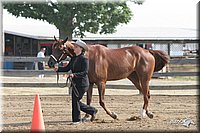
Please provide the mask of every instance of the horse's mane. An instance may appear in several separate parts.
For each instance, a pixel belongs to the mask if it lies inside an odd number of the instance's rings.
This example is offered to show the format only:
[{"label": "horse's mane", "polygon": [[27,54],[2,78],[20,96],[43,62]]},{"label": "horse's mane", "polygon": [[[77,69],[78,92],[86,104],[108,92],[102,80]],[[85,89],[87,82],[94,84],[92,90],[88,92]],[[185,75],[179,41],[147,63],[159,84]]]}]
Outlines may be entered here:
[{"label": "horse's mane", "polygon": [[65,47],[71,48],[69,49],[74,49],[74,45],[71,43],[75,41],[67,41],[63,44],[67,46]]}]

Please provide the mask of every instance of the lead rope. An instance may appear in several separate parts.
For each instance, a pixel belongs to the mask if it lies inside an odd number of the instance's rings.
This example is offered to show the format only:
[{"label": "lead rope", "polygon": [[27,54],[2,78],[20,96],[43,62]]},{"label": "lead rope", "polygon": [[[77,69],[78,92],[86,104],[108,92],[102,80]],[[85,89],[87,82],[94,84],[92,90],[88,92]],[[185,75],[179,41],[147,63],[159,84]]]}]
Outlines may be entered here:
[{"label": "lead rope", "polygon": [[[61,86],[59,83],[59,72],[57,72],[57,86],[61,88],[68,87],[66,86],[71,87],[72,85],[72,91],[74,91],[75,96],[78,97],[79,97],[79,93],[74,83],[73,82],[72,77],[68,77],[64,86]],[[70,84],[70,85],[69,86],[69,84]]]},{"label": "lead rope", "polygon": [[66,79],[66,82],[64,86],[61,86],[59,83],[59,72],[55,72],[57,73],[57,86],[61,88],[63,88],[68,86],[68,81]]},{"label": "lead rope", "polygon": [[78,99],[79,96],[79,93],[72,79],[72,77],[68,77],[67,80],[68,82],[68,79],[71,83],[70,87],[72,84],[72,92],[73,90],[75,95]]}]

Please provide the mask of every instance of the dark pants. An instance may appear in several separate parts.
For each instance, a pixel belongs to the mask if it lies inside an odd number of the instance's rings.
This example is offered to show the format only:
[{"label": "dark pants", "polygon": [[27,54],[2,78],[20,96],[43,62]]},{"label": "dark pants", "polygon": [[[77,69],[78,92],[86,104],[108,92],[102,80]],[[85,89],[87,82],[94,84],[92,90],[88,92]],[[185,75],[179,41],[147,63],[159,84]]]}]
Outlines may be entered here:
[{"label": "dark pants", "polygon": [[82,111],[86,113],[91,115],[94,114],[96,109],[95,108],[85,104],[80,101],[82,98],[85,92],[85,90],[88,90],[84,87],[77,87],[76,89],[77,89],[79,94],[77,95],[74,90],[75,88],[72,88],[72,121],[74,122],[81,121],[81,118],[80,111]]},{"label": "dark pants", "polygon": [[38,70],[44,70],[44,68],[43,63],[39,62],[38,63]]}]

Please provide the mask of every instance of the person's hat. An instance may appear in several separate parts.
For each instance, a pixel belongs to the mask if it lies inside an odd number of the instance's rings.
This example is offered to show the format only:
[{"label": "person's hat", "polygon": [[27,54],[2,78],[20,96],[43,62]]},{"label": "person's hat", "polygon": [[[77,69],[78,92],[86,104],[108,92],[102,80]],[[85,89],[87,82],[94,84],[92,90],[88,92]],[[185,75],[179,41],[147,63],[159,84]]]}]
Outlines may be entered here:
[{"label": "person's hat", "polygon": [[86,51],[88,51],[88,48],[85,42],[79,39],[75,42],[72,42],[72,44],[75,44],[81,47]]}]

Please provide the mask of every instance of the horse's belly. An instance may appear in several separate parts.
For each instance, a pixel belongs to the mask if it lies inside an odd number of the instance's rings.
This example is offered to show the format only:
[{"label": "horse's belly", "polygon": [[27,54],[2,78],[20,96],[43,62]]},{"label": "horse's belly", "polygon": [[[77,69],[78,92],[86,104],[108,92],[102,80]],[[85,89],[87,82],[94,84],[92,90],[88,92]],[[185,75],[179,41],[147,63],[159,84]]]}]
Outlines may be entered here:
[{"label": "horse's belly", "polygon": [[115,70],[117,71],[108,72],[107,75],[107,80],[109,81],[114,80],[118,80],[126,78],[131,74],[134,70],[129,71],[131,70],[123,71],[117,70],[119,71]]}]

